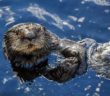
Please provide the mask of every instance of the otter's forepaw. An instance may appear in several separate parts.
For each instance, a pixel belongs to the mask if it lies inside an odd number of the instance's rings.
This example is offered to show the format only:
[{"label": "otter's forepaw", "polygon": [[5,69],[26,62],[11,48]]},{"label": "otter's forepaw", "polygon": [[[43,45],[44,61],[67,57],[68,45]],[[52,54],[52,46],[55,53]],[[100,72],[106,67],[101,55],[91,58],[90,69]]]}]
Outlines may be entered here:
[{"label": "otter's forepaw", "polygon": [[61,51],[61,54],[65,57],[72,57],[80,55],[79,54],[79,52],[75,50],[71,50],[73,49],[69,47]]},{"label": "otter's forepaw", "polygon": [[59,63],[57,67],[48,69],[45,73],[46,74],[43,74],[45,77],[51,80],[58,81],[56,82],[63,83],[70,79],[75,77],[77,74],[76,73],[79,67],[79,62],[78,58],[74,57],[70,57],[68,58],[67,58],[60,62],[57,63]]}]

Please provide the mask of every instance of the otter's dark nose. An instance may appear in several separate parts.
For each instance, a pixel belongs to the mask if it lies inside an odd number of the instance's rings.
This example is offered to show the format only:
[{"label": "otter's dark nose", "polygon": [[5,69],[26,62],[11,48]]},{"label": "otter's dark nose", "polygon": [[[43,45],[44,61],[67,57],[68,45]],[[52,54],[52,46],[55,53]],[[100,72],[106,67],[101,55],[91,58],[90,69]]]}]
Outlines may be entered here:
[{"label": "otter's dark nose", "polygon": [[35,38],[35,33],[32,31],[26,30],[25,34],[25,38],[29,40],[30,41]]}]

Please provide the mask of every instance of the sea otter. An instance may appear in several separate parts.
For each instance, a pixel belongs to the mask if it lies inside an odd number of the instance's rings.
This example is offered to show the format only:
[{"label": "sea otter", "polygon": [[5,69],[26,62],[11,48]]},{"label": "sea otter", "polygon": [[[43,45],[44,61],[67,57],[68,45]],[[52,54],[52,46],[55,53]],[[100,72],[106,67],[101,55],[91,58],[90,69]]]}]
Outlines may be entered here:
[{"label": "sea otter", "polygon": [[[85,60],[85,49],[81,46],[75,42],[73,41],[60,39],[59,37],[52,33],[47,30],[46,28],[39,24],[33,23],[21,23],[14,26],[7,31],[4,36],[4,51],[5,55],[8,59],[10,62],[12,66],[14,71],[18,71],[18,76],[25,77],[23,78],[29,80],[30,80],[29,75],[29,72],[35,74],[30,74],[34,76],[31,78],[35,78],[36,74],[38,76],[42,75],[49,79],[54,80],[58,82],[62,82],[66,81],[71,78],[75,76],[77,75],[75,74],[81,74],[86,71]],[[63,58],[64,59],[59,62],[57,62],[57,67],[53,68],[50,67],[48,63],[48,55],[55,51],[63,57]],[[22,76],[21,75],[20,73],[22,73]],[[83,66],[83,67],[80,66],[84,65]]]},{"label": "sea otter", "polygon": [[[62,39],[57,36],[53,33],[49,31],[43,26],[39,24],[35,23],[21,23],[12,27],[5,33],[4,38],[4,52],[6,57],[7,57],[11,64],[14,71],[16,71],[18,76],[23,79],[26,80],[31,80],[38,76],[42,76],[41,75],[47,78],[47,79],[56,81],[60,83],[65,82],[70,79],[82,74],[84,74],[87,70],[87,61],[90,61],[92,57],[90,57],[90,50],[95,41],[91,39],[85,39],[81,41],[74,41],[67,39]],[[61,57],[59,62],[59,60],[55,61],[56,65],[55,67],[51,67],[48,63],[49,54],[52,54],[50,53],[55,53]],[[96,63],[90,63],[93,65]],[[92,59],[92,62],[95,60],[93,59]],[[95,54],[91,55],[93,56]]]}]

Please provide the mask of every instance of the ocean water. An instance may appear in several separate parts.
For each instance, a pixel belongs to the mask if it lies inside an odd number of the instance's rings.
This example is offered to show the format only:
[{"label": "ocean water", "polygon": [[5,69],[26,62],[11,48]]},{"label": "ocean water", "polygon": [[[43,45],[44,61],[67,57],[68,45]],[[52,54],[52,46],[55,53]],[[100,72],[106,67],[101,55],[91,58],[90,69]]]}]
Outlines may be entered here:
[{"label": "ocean water", "polygon": [[12,70],[11,66],[7,60],[5,58],[3,54],[2,44],[3,38],[4,33],[12,26],[19,23],[26,22],[32,22],[39,23],[43,25],[49,30],[56,34],[61,38],[67,38],[73,40],[80,40],[84,38],[90,38],[94,39],[98,42],[102,42],[101,43],[105,42],[110,41],[110,0],[0,0],[0,96],[110,96],[110,80],[108,80],[102,77],[97,76],[95,72],[89,68],[87,73],[79,77],[73,79],[65,83],[61,84],[51,81],[48,80],[43,77],[35,78],[33,83],[30,85],[28,82],[21,84],[19,79],[16,76]]}]

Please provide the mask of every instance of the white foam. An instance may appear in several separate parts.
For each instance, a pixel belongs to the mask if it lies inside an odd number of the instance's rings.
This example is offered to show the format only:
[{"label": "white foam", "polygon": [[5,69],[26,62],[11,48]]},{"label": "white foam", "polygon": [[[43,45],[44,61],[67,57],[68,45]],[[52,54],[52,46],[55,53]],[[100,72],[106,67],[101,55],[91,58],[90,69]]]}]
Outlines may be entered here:
[{"label": "white foam", "polygon": [[30,88],[28,87],[25,88],[25,93],[26,93],[30,92]]},{"label": "white foam", "polygon": [[[75,30],[75,29],[74,25],[70,24],[68,21],[68,19],[64,20],[59,16],[57,14],[53,13],[50,12],[41,7],[37,4],[30,4],[26,9],[26,11],[30,12],[31,14],[39,19],[44,20],[44,21],[50,23],[48,24],[52,24],[62,30],[65,28],[63,27],[68,27],[70,29]],[[53,20],[50,20],[53,22],[48,22],[46,17],[48,17]]]},{"label": "white foam", "polygon": [[68,16],[71,20],[76,21],[79,19],[75,16]]},{"label": "white foam", "polygon": [[109,13],[110,11],[109,9],[105,9],[104,11],[105,13]]},{"label": "white foam", "polygon": [[110,6],[110,4],[109,0],[82,0],[85,2],[92,2],[97,5],[104,6]]},{"label": "white foam", "polygon": [[85,18],[86,17],[81,17],[79,18],[75,16],[70,15],[67,17],[75,22],[81,23],[84,22]]},{"label": "white foam", "polygon": [[43,89],[44,88],[39,88],[39,91],[42,91]]},{"label": "white foam", "polygon": [[82,23],[83,21],[84,23],[85,17],[80,17],[78,20],[78,22]]},{"label": "white foam", "polygon": [[88,90],[93,86],[89,85],[83,89],[86,91]]},{"label": "white foam", "polygon": [[2,82],[4,83],[2,84],[6,84],[8,81],[7,77],[6,79],[5,77]]},{"label": "white foam", "polygon": [[63,0],[59,0],[59,2],[63,2]]},{"label": "white foam", "polygon": [[15,14],[11,9],[11,7],[10,6],[6,6],[4,7],[0,7],[0,18],[4,20],[5,20],[6,24],[6,26],[14,22],[15,22],[14,14]]},{"label": "white foam", "polygon": [[110,27],[106,28],[110,31]]}]

